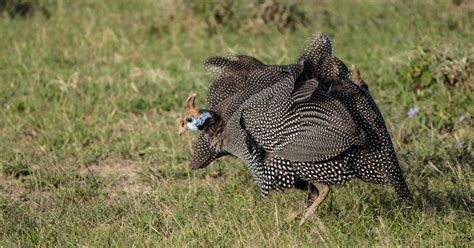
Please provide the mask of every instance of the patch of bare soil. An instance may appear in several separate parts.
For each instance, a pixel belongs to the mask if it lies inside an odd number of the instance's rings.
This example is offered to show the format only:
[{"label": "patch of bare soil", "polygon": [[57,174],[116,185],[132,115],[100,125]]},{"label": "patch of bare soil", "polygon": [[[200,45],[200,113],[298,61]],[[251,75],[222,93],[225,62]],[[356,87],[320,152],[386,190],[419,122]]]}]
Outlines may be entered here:
[{"label": "patch of bare soil", "polygon": [[23,202],[27,203],[30,207],[35,208],[39,208],[39,203],[32,198],[38,197],[38,192],[35,191],[24,186],[24,184],[19,180],[18,180],[13,176],[8,176],[0,175],[0,194],[2,197],[0,199],[9,201],[10,202]]},{"label": "patch of bare soil", "polygon": [[83,175],[91,174],[96,177],[112,178],[112,182],[106,185],[105,190],[111,198],[115,198],[123,194],[136,194],[145,193],[151,190],[151,187],[145,184],[140,178],[138,172],[140,169],[140,163],[135,161],[125,160],[119,160],[107,159],[98,164],[85,167],[80,170],[80,174]]},{"label": "patch of bare soil", "polygon": [[22,185],[18,180],[14,180],[13,176],[8,176],[0,175],[0,191],[2,195],[7,196],[18,199],[21,195],[28,193],[28,190],[24,187]]},{"label": "patch of bare soil", "polygon": [[464,1],[463,0],[459,6],[463,9],[466,10],[470,10],[474,9],[474,0],[465,0]]}]

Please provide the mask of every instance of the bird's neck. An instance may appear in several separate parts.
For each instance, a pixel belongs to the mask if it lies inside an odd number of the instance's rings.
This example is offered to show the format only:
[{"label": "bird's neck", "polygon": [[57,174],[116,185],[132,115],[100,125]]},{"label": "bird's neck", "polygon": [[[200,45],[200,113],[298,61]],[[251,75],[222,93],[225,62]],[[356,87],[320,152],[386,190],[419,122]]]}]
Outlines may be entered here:
[{"label": "bird's neck", "polygon": [[223,135],[225,126],[225,122],[221,119],[214,124],[206,129],[205,131],[209,137],[211,147],[217,152],[222,152],[223,150]]}]

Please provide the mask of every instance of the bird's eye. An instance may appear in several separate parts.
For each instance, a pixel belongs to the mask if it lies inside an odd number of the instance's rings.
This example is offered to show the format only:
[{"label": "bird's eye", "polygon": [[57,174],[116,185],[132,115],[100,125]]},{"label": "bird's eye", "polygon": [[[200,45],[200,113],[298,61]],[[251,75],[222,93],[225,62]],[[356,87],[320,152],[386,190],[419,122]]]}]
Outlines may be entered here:
[{"label": "bird's eye", "polygon": [[190,117],[189,117],[185,120],[188,122],[192,122],[192,118]]}]

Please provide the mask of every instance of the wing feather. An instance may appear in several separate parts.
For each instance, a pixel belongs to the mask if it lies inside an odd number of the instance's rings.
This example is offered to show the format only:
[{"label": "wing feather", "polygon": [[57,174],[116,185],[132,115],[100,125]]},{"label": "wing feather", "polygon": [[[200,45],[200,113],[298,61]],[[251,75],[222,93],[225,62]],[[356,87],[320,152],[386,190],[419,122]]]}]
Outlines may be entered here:
[{"label": "wing feather", "polygon": [[[266,150],[286,159],[296,161],[322,161],[330,159],[340,154],[355,145],[363,145],[364,139],[361,130],[357,127],[350,114],[343,104],[327,95],[325,92],[317,91],[307,102],[294,104],[290,101],[286,103],[276,99],[285,99],[285,96],[279,95],[279,97],[266,96],[247,104],[254,107],[245,109],[242,113],[242,122],[245,129],[258,144]],[[270,92],[261,92],[264,94],[269,94]]]}]

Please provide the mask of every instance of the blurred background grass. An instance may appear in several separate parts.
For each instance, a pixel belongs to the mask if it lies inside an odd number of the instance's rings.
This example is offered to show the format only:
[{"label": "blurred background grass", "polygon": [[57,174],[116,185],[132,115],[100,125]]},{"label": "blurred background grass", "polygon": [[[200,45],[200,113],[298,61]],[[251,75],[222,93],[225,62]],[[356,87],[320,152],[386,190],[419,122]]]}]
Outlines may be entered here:
[{"label": "blurred background grass", "polygon": [[[472,246],[474,190],[472,117],[474,112],[472,91],[474,87],[474,49],[473,44],[474,2],[465,0],[443,1],[326,1],[318,0],[186,1],[182,0],[96,1],[0,0],[0,131],[0,246],[81,245],[179,245],[247,246],[368,245],[451,245]],[[209,56],[232,54],[249,54],[271,64],[289,63],[298,57],[307,39],[316,31],[322,31],[332,38],[335,54],[347,64],[357,64],[385,118],[403,169],[416,200],[412,208],[400,207],[390,187],[362,183],[356,180],[343,186],[335,187],[328,200],[320,210],[318,218],[301,228],[288,218],[294,209],[302,208],[305,192],[293,190],[272,194],[268,200],[262,200],[245,166],[238,160],[225,158],[200,171],[188,170],[194,135],[178,137],[175,119],[183,114],[183,100],[192,92],[198,92],[198,101],[203,107],[205,94],[212,77],[200,65]]]}]

